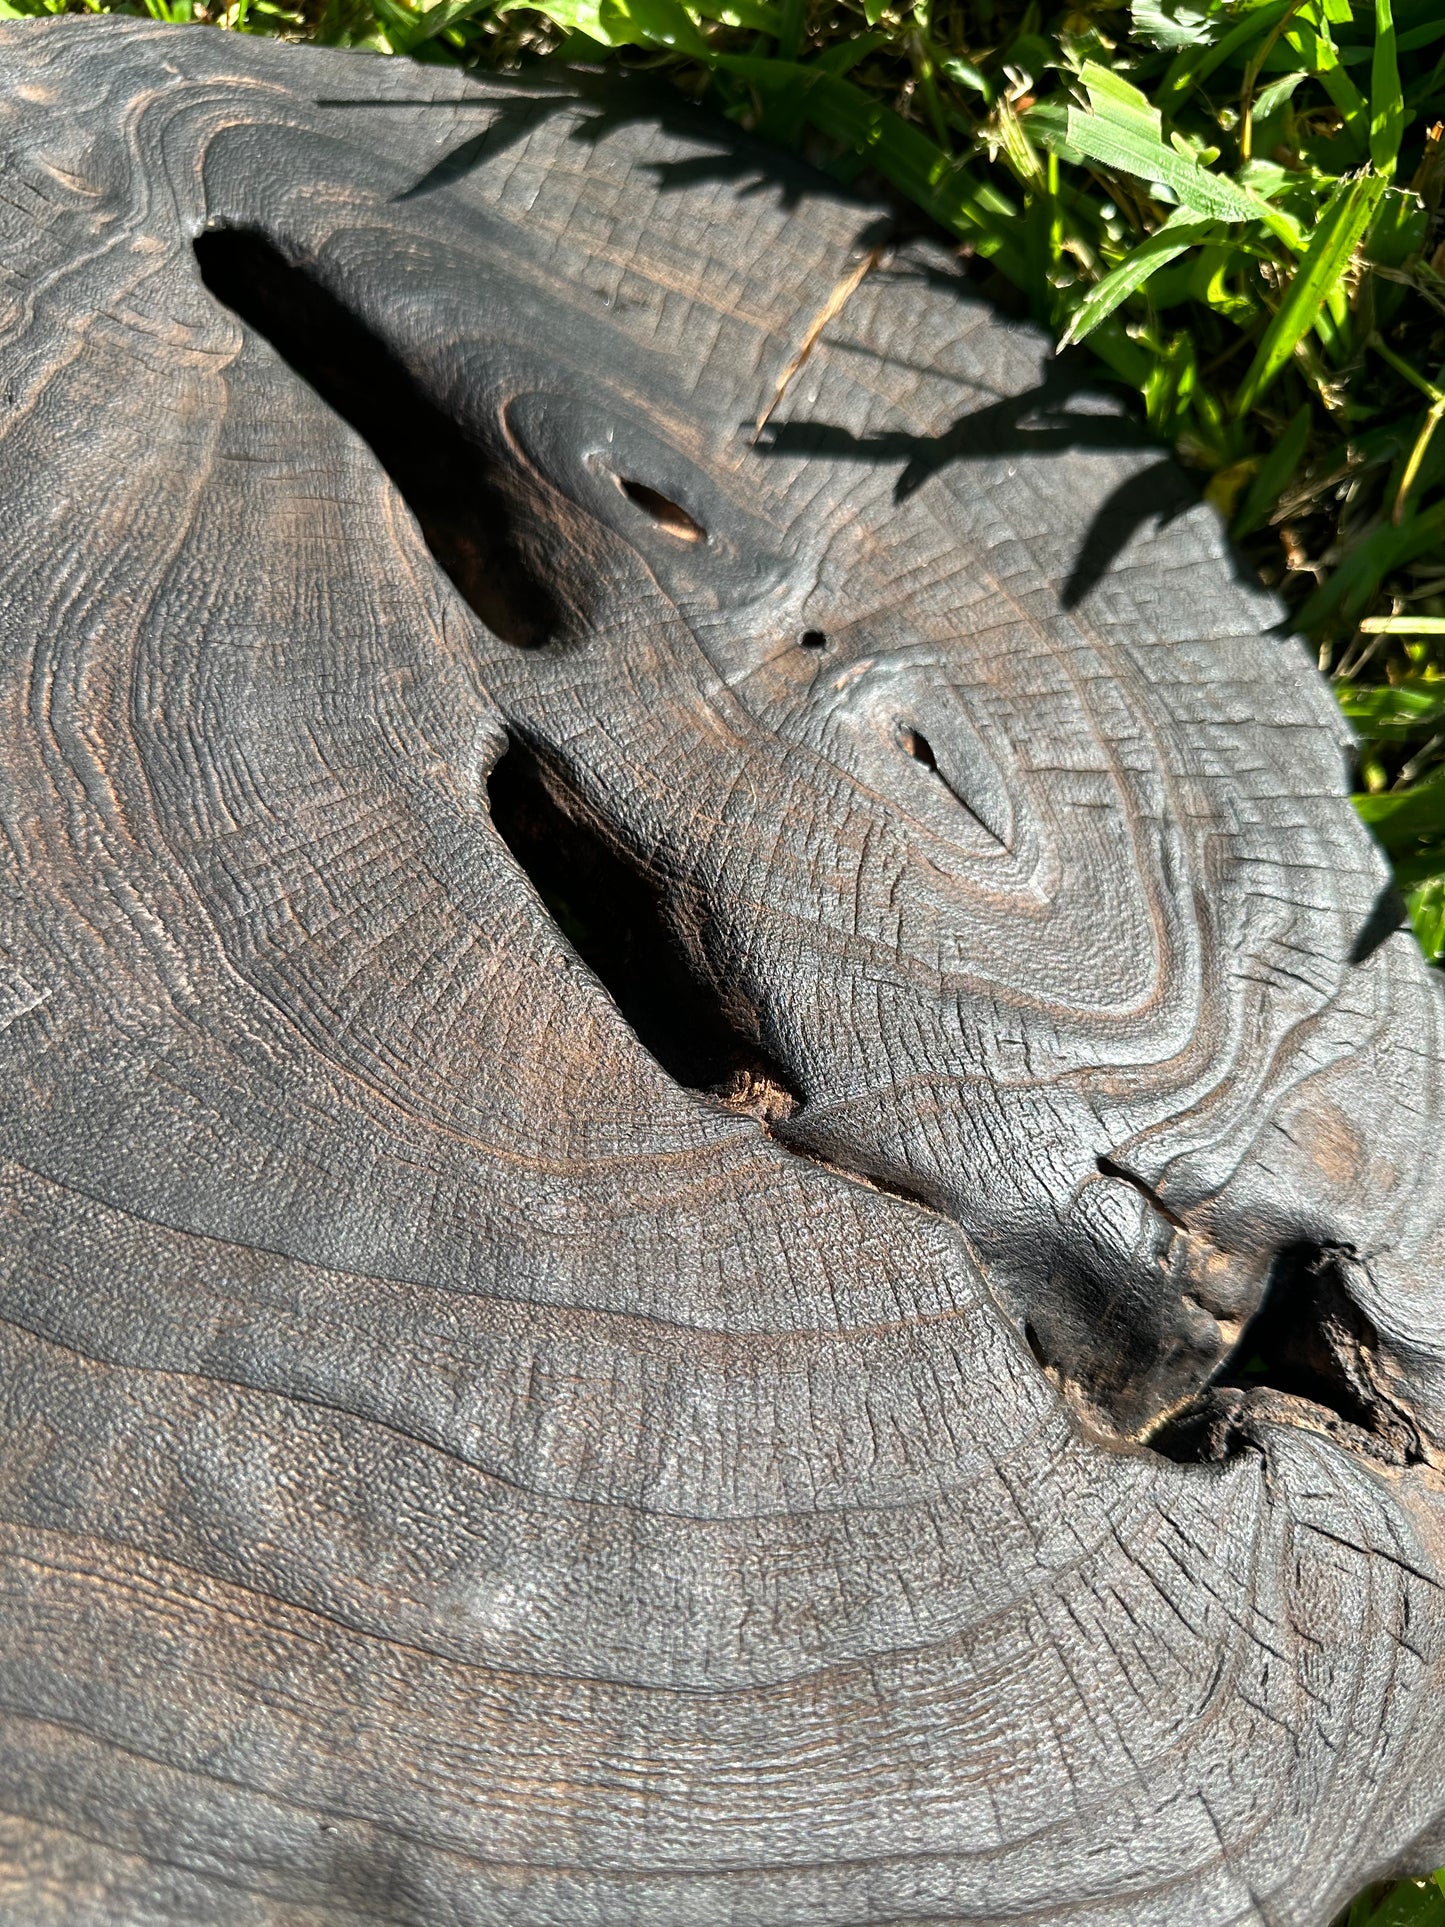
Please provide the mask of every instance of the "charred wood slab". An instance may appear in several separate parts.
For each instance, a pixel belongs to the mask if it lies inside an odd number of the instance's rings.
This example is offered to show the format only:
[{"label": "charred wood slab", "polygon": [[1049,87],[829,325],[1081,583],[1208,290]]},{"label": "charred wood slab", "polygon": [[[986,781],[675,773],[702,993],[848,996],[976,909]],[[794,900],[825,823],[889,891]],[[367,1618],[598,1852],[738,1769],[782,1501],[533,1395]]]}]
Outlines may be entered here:
[{"label": "charred wood slab", "polygon": [[65,21],[0,30],[0,821],[0,1914],[6,1922],[568,1927],[923,1922],[1312,1927],[1369,1875],[1445,1859],[1445,1155],[1441,992],[1390,913],[1386,871],[1347,803],[1347,743],[1327,690],[1173,468],[1033,333],[993,313],[950,257],[710,121],[626,91],[512,82],[188,30]]}]

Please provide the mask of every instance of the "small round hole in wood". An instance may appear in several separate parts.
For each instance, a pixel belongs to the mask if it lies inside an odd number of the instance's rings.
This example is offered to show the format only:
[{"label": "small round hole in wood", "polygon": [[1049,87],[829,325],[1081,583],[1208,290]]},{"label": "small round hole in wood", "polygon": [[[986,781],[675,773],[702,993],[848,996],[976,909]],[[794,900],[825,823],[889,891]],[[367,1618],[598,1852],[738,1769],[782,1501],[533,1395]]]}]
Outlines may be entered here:
[{"label": "small round hole in wood", "polygon": [[802,648],[814,651],[821,651],[827,648],[827,637],[824,632],[814,629],[806,630],[801,636],[800,641]]},{"label": "small round hole in wood", "polygon": [[706,530],[689,513],[678,504],[644,483],[619,476],[616,482],[626,497],[646,514],[663,530],[677,539],[692,543],[706,540]]}]

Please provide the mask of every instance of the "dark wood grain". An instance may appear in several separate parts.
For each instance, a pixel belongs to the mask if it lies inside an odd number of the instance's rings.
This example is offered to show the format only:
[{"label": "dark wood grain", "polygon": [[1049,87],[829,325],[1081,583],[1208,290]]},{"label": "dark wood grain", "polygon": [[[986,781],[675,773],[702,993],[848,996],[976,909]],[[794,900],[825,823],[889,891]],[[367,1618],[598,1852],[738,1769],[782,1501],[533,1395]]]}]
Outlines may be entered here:
[{"label": "dark wood grain", "polygon": [[[704,118],[583,80],[575,91],[126,22],[0,28],[0,813],[6,844],[0,912],[0,1917],[8,1922],[581,1927],[930,1922],[1309,1927],[1370,1875],[1445,1859],[1445,1195],[1442,994],[1388,911],[1386,871],[1347,803],[1347,747],[1327,690],[1178,475],[1027,329],[999,319],[950,258]],[[816,317],[871,250],[883,250],[754,433]]]}]

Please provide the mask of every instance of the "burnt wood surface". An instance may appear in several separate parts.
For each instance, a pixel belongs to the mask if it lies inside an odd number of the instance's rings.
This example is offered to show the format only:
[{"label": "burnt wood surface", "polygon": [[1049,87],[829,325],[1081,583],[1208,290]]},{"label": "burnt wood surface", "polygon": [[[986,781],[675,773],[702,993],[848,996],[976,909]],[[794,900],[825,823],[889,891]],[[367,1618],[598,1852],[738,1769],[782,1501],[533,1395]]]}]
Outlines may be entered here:
[{"label": "burnt wood surface", "polygon": [[[1348,744],[1327,690],[1180,475],[1034,331],[999,317],[949,255],[697,112],[587,79],[559,87],[129,22],[0,27],[0,1428],[0,1916],[5,1922],[584,1927],[939,1922],[1315,1927],[1366,1877],[1445,1859],[1445,1332],[1442,1005],[1347,799]],[[877,254],[799,365],[815,323]]]}]

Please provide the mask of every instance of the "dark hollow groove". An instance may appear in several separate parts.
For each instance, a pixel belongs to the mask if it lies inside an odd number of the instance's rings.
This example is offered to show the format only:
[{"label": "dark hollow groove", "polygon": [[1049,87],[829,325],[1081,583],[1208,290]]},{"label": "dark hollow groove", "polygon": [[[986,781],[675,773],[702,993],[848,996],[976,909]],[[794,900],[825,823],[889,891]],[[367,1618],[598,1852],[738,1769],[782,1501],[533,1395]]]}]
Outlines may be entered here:
[{"label": "dark hollow groove", "polygon": [[1033,1323],[1026,1321],[1023,1328],[1024,1336],[1030,1352],[1037,1364],[1046,1372],[1049,1368],[1049,1363],[1036,1329]]},{"label": "dark hollow groove", "polygon": [[680,540],[688,542],[706,542],[706,531],[700,523],[678,504],[647,484],[618,476],[617,481],[622,493],[665,531]]},{"label": "dark hollow groove", "polygon": [[1231,1432],[1238,1432],[1250,1393],[1274,1393],[1321,1408],[1351,1430],[1379,1443],[1382,1452],[1402,1463],[1419,1458],[1418,1441],[1409,1422],[1375,1390],[1367,1365],[1378,1340],[1372,1324],[1344,1287],[1340,1252],[1312,1243],[1284,1249],[1275,1261],[1266,1293],[1213,1385],[1150,1440],[1166,1456],[1186,1462],[1222,1456]]},{"label": "dark hollow groove", "polygon": [[602,982],[643,1046],[679,1084],[710,1093],[769,1122],[799,1107],[786,1076],[736,1024],[715,989],[701,977],[668,926],[662,889],[625,848],[582,814],[527,744],[516,739],[492,772],[488,790],[492,821],[570,943]]},{"label": "dark hollow groove", "polygon": [[897,742],[908,756],[932,773],[951,797],[993,841],[1006,848],[1006,840],[997,827],[986,819],[954,785],[939,767],[932,745],[923,733],[911,725],[899,724]]},{"label": "dark hollow groove", "polygon": [[1345,1291],[1331,1253],[1317,1246],[1301,1245],[1287,1249],[1277,1258],[1261,1305],[1243,1331],[1219,1383],[1246,1389],[1263,1386],[1322,1405],[1361,1429],[1373,1429],[1379,1413],[1368,1399],[1358,1367],[1359,1356],[1376,1341],[1372,1327]]},{"label": "dark hollow groove", "polygon": [[497,482],[494,465],[462,428],[425,395],[387,346],[301,266],[289,262],[265,236],[248,230],[216,229],[200,234],[194,245],[202,279],[211,294],[272,346],[319,398],[365,440],[409,506],[435,559],[484,623],[499,637],[519,647],[535,647],[548,640],[556,624],[556,609],[541,568]]},{"label": "dark hollow groove", "polygon": [[526,741],[515,738],[490,775],[489,800],[492,821],[568,942],[604,985],[643,1047],[675,1081],[756,1119],[783,1149],[841,1178],[930,1211],[939,1209],[930,1199],[902,1183],[835,1162],[820,1151],[791,1139],[786,1124],[803,1103],[789,1076],[732,1017],[715,988],[702,977],[669,928],[663,892],[631,852],[588,816]]},{"label": "dark hollow groove", "polygon": [[900,731],[899,740],[906,753],[932,772],[938,773],[938,767],[931,745],[923,734],[912,727],[904,726]]},{"label": "dark hollow groove", "polygon": [[1136,1191],[1158,1215],[1177,1230],[1188,1230],[1185,1221],[1164,1202],[1155,1188],[1137,1174],[1120,1165],[1105,1155],[1096,1157],[1096,1167],[1101,1175],[1124,1183]]}]

